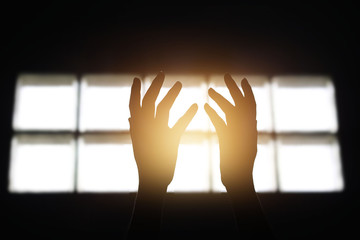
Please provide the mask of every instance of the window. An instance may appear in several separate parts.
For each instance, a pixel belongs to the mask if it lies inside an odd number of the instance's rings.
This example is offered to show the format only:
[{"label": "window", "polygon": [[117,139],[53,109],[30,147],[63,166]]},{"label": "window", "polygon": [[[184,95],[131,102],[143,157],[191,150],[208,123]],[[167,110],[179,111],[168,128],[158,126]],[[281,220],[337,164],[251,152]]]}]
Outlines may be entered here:
[{"label": "window", "polygon": [[[86,74],[79,78],[74,75],[52,74],[21,74],[17,81],[13,122],[14,134],[12,139],[9,178],[9,192],[132,192],[137,190],[138,181],[136,164],[133,155],[128,123],[129,111],[128,106],[132,81],[135,76],[142,78],[142,96],[150,85],[155,75],[127,74]],[[330,78],[325,76],[277,76],[270,78],[266,76],[246,76],[252,86],[257,103],[258,136],[258,150],[253,172],[254,184],[257,192],[324,192],[341,191],[344,186],[341,166],[340,151],[337,139],[337,122],[334,87]],[[207,91],[210,86],[232,101],[224,83],[222,75],[179,75],[167,74],[157,104],[176,81],[182,81],[183,87],[170,112],[169,127],[173,126],[175,122],[187,109],[194,102],[198,103],[199,109],[181,140],[174,178],[168,188],[168,192],[221,192],[225,191],[220,178],[218,141],[215,131],[202,106],[207,102],[224,118],[224,114],[208,96]],[[239,85],[242,79],[242,75],[232,75]]]}]

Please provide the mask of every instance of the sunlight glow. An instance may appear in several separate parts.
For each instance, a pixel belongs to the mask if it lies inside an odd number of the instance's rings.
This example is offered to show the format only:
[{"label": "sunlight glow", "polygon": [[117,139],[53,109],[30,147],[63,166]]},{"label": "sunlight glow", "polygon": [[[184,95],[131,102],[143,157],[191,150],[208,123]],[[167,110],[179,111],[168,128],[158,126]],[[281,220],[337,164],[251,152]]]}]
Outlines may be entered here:
[{"label": "sunlight glow", "polygon": [[80,131],[93,130],[129,130],[128,118],[130,117],[129,106],[129,102],[131,87],[135,75],[87,75],[82,78],[81,87],[82,92],[81,96],[80,117]]},{"label": "sunlight glow", "polygon": [[179,147],[178,156],[173,180],[168,188],[168,192],[210,192],[210,177],[209,160],[208,162],[209,154],[209,142],[205,139],[198,139],[195,137],[184,135],[182,141]]},{"label": "sunlight glow", "polygon": [[[255,97],[257,108],[257,125],[259,131],[272,131],[271,103],[270,96],[270,86],[269,79],[264,76],[246,76],[252,88]],[[221,75],[212,75],[210,78],[210,86],[222,95],[233,104],[235,104],[224,82],[224,77]],[[210,97],[209,102],[211,107],[218,113],[220,117],[226,121],[224,112],[220,108]],[[238,75],[234,75],[233,78],[241,90],[241,82],[244,76]],[[211,130],[215,131],[214,127],[211,124]]]},{"label": "sunlight glow", "polygon": [[13,127],[18,130],[47,130],[51,131],[58,130],[75,130],[76,126],[77,91],[77,84],[75,76],[71,75],[52,75],[30,74],[19,75],[17,85],[14,116]]},{"label": "sunlight glow", "polygon": [[275,77],[273,80],[273,87],[275,127],[276,131],[282,132],[287,131],[323,131],[336,132],[337,128],[337,121],[335,105],[334,87],[330,79],[326,77]]},{"label": "sunlight glow", "polygon": [[292,137],[288,136],[279,138],[278,143],[278,166],[280,185],[280,190],[285,192],[318,191],[316,192],[329,191],[341,191],[343,188],[343,182],[339,150],[339,146],[335,138],[330,136],[306,137]]},{"label": "sunlight glow", "polygon": [[[164,83],[156,102],[156,106],[157,106],[172,86],[179,80],[182,84],[182,88],[172,107],[170,111],[169,120],[169,127],[172,127],[176,122],[188,109],[193,103],[197,103],[199,108],[195,116],[192,120],[187,128],[187,131],[193,130],[204,131],[208,130],[209,126],[209,120],[203,107],[206,102],[207,96],[207,90],[204,76],[190,75],[166,75]],[[147,91],[151,83],[155,76],[147,76],[145,82],[145,87]]]},{"label": "sunlight glow", "polygon": [[79,142],[79,153],[77,191],[82,192],[126,192],[137,191],[138,185],[138,177],[137,168],[133,154],[130,136],[106,136],[90,135],[91,134],[80,137]]},{"label": "sunlight glow", "polygon": [[74,189],[74,176],[75,158],[74,141],[71,135],[18,135],[13,138],[12,142],[11,161],[9,179],[9,192],[72,192]]}]

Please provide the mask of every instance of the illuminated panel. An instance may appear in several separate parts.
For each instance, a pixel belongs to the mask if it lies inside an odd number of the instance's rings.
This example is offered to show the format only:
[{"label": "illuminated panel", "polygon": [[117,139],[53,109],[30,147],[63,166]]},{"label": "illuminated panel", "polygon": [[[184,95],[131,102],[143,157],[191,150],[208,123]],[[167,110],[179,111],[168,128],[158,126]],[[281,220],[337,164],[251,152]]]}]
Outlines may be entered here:
[{"label": "illuminated panel", "polygon": [[179,147],[178,156],[173,180],[168,188],[168,192],[210,192],[210,180],[209,157],[209,144],[207,140],[198,136],[191,136],[190,134],[183,136]]},{"label": "illuminated panel", "polygon": [[138,177],[137,168],[133,154],[130,136],[91,135],[80,136],[79,143],[79,154],[77,178],[77,191],[82,192],[122,192],[137,191],[138,185]]},{"label": "illuminated panel", "polygon": [[13,124],[13,128],[17,130],[47,130],[51,131],[58,130],[74,130],[76,126],[77,91],[77,84],[75,76],[71,75],[59,75],[25,74],[19,76],[17,84],[14,115]]},{"label": "illuminated panel", "polygon": [[70,192],[74,190],[74,173],[75,161],[74,140],[71,135],[15,135],[12,140],[11,158],[9,180],[9,192]]},{"label": "illuminated panel", "polygon": [[109,131],[113,130],[129,130],[128,118],[130,117],[129,106],[129,102],[132,82],[136,75],[86,75],[82,77],[81,84],[80,131],[95,130]]},{"label": "illuminated panel", "polygon": [[335,137],[331,136],[286,136],[278,137],[277,147],[278,151],[278,167],[280,186],[280,191],[289,192],[311,192],[315,191],[320,192],[325,191],[341,191],[343,188],[343,181],[338,143]]},{"label": "illuminated panel", "polygon": [[[257,108],[257,126],[259,131],[272,131],[272,124],[270,94],[270,84],[268,78],[263,76],[245,76],[248,81],[252,87],[256,102]],[[224,75],[212,75],[210,78],[210,86],[231,102],[233,104],[235,104],[224,82]],[[209,97],[209,103],[219,115],[219,116],[225,120],[225,114],[215,102]],[[240,75],[234,75],[233,78],[241,90],[242,92],[241,84],[241,80],[245,77]],[[211,125],[212,132],[215,128]]]},{"label": "illuminated panel", "polygon": [[[256,157],[253,170],[253,179],[255,190],[258,192],[273,192],[277,190],[275,162],[274,159],[274,144],[270,137],[266,135],[259,135],[257,156]],[[226,189],[223,185],[221,181],[220,164],[220,154],[219,149],[218,138],[214,136],[212,139],[211,159],[212,165],[212,190],[215,192],[226,192]]]},{"label": "illuminated panel", "polygon": [[[182,84],[182,88],[179,95],[175,101],[170,111],[169,122],[169,126],[172,127],[176,122],[188,109],[192,104],[197,103],[199,108],[196,114],[192,120],[186,130],[199,130],[204,131],[208,130],[209,126],[209,120],[203,107],[206,102],[207,96],[207,89],[205,80],[205,76],[197,75],[166,75],[164,83],[156,102],[156,106],[160,102],[172,86],[179,80]],[[155,77],[154,76],[146,76],[146,91]]]},{"label": "illuminated panel", "polygon": [[273,77],[273,84],[274,115],[275,121],[275,130],[279,132],[292,131],[306,131],[310,132],[315,131],[337,132],[337,122],[335,104],[334,88],[331,80],[326,77],[293,77],[289,77]]}]

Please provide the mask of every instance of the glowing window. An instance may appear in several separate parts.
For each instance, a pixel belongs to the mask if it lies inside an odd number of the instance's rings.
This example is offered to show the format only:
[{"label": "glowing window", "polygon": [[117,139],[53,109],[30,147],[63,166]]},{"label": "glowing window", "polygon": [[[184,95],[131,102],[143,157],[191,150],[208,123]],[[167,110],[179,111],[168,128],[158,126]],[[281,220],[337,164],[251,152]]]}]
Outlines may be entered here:
[{"label": "glowing window", "polygon": [[169,186],[168,189],[169,192],[206,192],[210,191],[210,180],[209,182],[210,174],[209,168],[210,162],[208,161],[209,157],[209,144],[207,140],[203,138],[196,136],[186,135],[182,137],[181,143],[179,147],[178,157],[177,161],[173,180]]},{"label": "glowing window", "polygon": [[107,75],[85,75],[81,80],[80,123],[80,131],[95,130],[129,130],[128,116],[130,116],[128,104],[130,96],[130,91],[134,76],[137,75]]},{"label": "glowing window", "polygon": [[[12,140],[10,169],[9,174],[9,192],[132,192],[137,190],[138,182],[138,175],[132,149],[128,123],[130,88],[135,76],[143,79],[142,97],[149,87],[154,75],[124,74],[90,74],[77,79],[72,75],[36,74],[24,74],[19,76],[17,83],[13,123],[15,133]],[[253,170],[253,181],[257,192],[330,192],[343,190],[344,185],[341,167],[340,151],[337,139],[337,125],[334,87],[330,78],[322,76],[278,76],[271,78],[264,76],[250,75],[246,77],[252,86],[257,104],[258,135],[258,151]],[[220,75],[182,75],[166,74],[163,87],[156,102],[157,105],[176,81],[180,81],[183,87],[170,112],[169,126],[172,127],[175,123],[193,103],[199,104],[199,110],[190,124],[181,140],[173,181],[168,188],[168,192],[224,192],[225,188],[221,183],[219,149],[216,133],[203,108],[204,103],[208,103],[225,119],[224,112],[208,97],[207,90],[212,87],[233,103],[232,99]],[[232,75],[240,87],[243,75]]]},{"label": "glowing window", "polygon": [[74,190],[75,149],[74,138],[70,135],[15,135],[12,140],[11,162],[10,169],[10,181],[9,190],[12,192],[70,192]]},{"label": "glowing window", "polygon": [[60,130],[75,130],[76,126],[77,88],[77,82],[75,76],[69,75],[43,75],[25,74],[18,77],[15,106],[13,125],[14,129],[21,130],[47,130],[51,131]]},{"label": "glowing window", "polygon": [[136,191],[138,184],[138,178],[136,165],[131,144],[130,136],[126,135],[109,135],[87,134],[79,138],[79,152],[77,178],[77,190],[80,192],[123,192]]},{"label": "glowing window", "polygon": [[324,191],[337,191],[342,190],[343,186],[339,149],[336,139],[332,136],[295,136],[285,136],[278,138],[278,154],[280,190],[285,191],[299,192],[302,191],[315,191],[319,192]]},{"label": "glowing window", "polygon": [[298,77],[290,76],[288,77],[277,77],[273,78],[273,91],[274,107],[275,129],[279,132],[295,132],[299,131],[316,132],[320,131],[331,132],[337,132],[337,121],[335,105],[334,90],[333,85],[330,79],[326,77]]}]

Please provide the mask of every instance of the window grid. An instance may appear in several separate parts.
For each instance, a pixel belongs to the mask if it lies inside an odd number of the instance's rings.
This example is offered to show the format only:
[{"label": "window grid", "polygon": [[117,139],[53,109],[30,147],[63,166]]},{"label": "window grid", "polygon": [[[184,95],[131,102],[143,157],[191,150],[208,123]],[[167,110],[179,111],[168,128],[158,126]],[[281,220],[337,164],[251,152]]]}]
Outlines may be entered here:
[{"label": "window grid", "polygon": [[[82,84],[82,76],[77,76],[76,81],[77,98],[76,105],[76,127],[74,131],[68,130],[47,131],[39,130],[17,130],[14,126],[14,136],[21,134],[35,134],[33,135],[42,134],[54,135],[63,134],[72,134],[75,142],[75,154],[74,191],[72,192],[78,193],[78,178],[79,156],[79,139],[89,134],[96,134],[104,136],[109,135],[128,135],[130,134],[128,130],[116,130],[112,131],[94,130],[89,130],[81,131],[81,115],[81,97],[83,93]],[[274,149],[275,173],[276,190],[271,192],[281,192],[281,184],[279,178],[278,152],[279,150],[278,138],[281,136],[299,136],[304,135],[309,136],[313,135],[332,136],[337,140],[337,131],[333,132],[328,131],[318,132],[276,132],[275,128],[274,107],[273,96],[274,92],[273,87],[272,78],[267,78],[270,85],[269,93],[270,95],[270,116],[272,120],[271,123],[271,131],[259,131],[259,138],[263,135],[268,135],[274,144]],[[206,131],[199,130],[194,130],[186,131],[185,135],[189,133],[201,136],[208,140],[209,144],[208,152],[209,170],[209,178],[210,188],[207,192],[218,192],[213,189],[213,169],[212,161],[214,156],[211,153],[214,143],[210,138],[216,137],[216,133],[209,127]],[[144,74],[135,74],[134,76],[140,77],[142,84],[142,97],[146,91],[145,86],[149,87],[149,83],[146,82],[149,76]],[[206,85],[206,89],[210,88],[211,82],[210,83],[211,75],[204,75],[204,81]],[[206,102],[210,101],[208,94],[206,94]],[[200,109],[203,106],[199,106]]]}]

